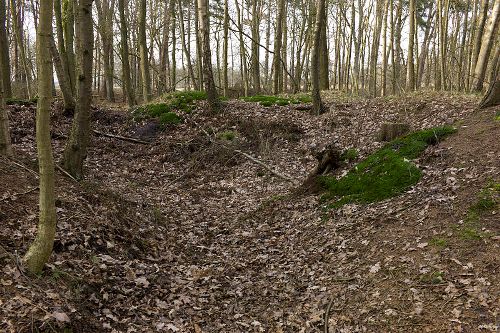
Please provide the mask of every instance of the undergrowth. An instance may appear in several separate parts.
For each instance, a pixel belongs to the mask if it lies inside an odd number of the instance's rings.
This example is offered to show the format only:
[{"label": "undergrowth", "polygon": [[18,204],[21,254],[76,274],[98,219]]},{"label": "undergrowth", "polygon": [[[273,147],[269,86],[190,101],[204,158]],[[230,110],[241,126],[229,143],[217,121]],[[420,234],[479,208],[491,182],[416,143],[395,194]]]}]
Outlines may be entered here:
[{"label": "undergrowth", "polygon": [[377,202],[401,193],[418,182],[421,177],[422,173],[411,161],[422,153],[428,145],[435,144],[448,135],[454,132],[454,128],[445,126],[416,132],[392,141],[360,162],[343,177],[339,179],[331,176],[320,177],[320,182],[328,192],[323,199],[334,200],[330,207],[335,208],[340,207],[347,203],[355,202],[364,203]]},{"label": "undergrowth", "polygon": [[162,125],[173,124],[177,124],[181,122],[181,118],[173,111],[188,113],[192,111],[197,101],[204,100],[207,98],[205,92],[195,91],[182,91],[167,94],[161,97],[158,102],[140,106],[134,109],[132,113],[133,118],[137,121],[150,118],[158,118]]},{"label": "undergrowth", "polygon": [[460,237],[467,240],[479,240],[489,235],[486,233],[481,231],[480,220],[481,216],[497,208],[498,204],[498,197],[500,194],[500,183],[490,183],[487,187],[480,192],[476,201],[468,210],[466,217],[462,225],[457,226],[456,229]]},{"label": "undergrowth", "polygon": [[311,97],[307,95],[300,95],[289,97],[276,96],[260,95],[244,97],[241,99],[248,102],[255,102],[265,107],[269,107],[275,105],[282,106],[286,106],[292,104],[309,103],[313,102],[312,101]]}]

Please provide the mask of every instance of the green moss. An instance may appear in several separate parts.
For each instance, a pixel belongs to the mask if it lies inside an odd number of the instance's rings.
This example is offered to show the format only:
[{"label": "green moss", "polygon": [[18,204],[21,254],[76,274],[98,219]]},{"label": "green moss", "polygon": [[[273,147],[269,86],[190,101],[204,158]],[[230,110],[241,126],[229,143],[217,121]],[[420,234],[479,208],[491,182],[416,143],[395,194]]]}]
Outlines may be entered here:
[{"label": "green moss", "polygon": [[429,244],[438,247],[443,248],[447,246],[447,240],[443,238],[432,238],[429,242]]},{"label": "green moss", "polygon": [[223,131],[217,135],[217,138],[224,140],[231,141],[235,139],[236,137],[236,133],[233,131]]},{"label": "green moss", "polygon": [[497,111],[494,118],[495,121],[500,121],[500,111]]},{"label": "green moss", "polygon": [[166,112],[168,113],[164,113],[159,116],[160,123],[163,125],[172,124],[177,124],[181,122],[181,118],[176,114],[173,112]]},{"label": "green moss", "polygon": [[254,102],[259,104],[265,107],[269,107],[273,105],[284,106],[291,105],[289,104],[309,103],[312,101],[311,97],[307,95],[300,95],[288,97],[279,96],[257,95],[255,96],[243,97],[242,100],[249,102]]},{"label": "green moss", "polygon": [[13,98],[9,98],[5,100],[6,105],[10,105],[27,106],[33,106],[37,104],[38,98],[36,97],[29,99],[26,100]]},{"label": "green moss", "polygon": [[421,177],[421,172],[410,160],[422,153],[428,145],[436,143],[445,136],[456,131],[449,126],[416,132],[392,141],[360,162],[343,177],[339,179],[327,176],[321,177],[320,181],[327,191],[326,198],[336,200],[330,207],[337,208],[347,203],[354,202],[367,203],[380,201],[403,192],[418,182]]},{"label": "green moss", "polygon": [[198,91],[183,91],[181,92],[176,92],[164,95],[159,100],[159,102],[147,104],[136,108],[132,113],[133,119],[136,121],[149,118],[159,118],[163,124],[175,124],[181,122],[179,117],[176,121],[172,111],[181,111],[187,113],[192,111],[197,101],[206,99],[206,93]]},{"label": "green moss", "polygon": [[359,153],[357,149],[353,148],[347,150],[342,153],[340,158],[342,161],[346,161],[350,162],[356,160],[358,157]]}]

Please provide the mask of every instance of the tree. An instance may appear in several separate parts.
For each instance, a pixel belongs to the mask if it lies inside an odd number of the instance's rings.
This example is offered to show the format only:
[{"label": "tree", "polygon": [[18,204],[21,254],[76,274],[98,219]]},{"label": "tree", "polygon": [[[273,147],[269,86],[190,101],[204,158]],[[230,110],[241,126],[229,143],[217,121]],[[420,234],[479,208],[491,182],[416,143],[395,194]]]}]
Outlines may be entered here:
[{"label": "tree", "polygon": [[5,0],[0,0],[0,67],[1,79],[3,84],[3,88],[4,98],[11,98],[12,96],[10,63],[9,49],[7,36],[6,29],[6,9]]},{"label": "tree", "polygon": [[130,66],[129,57],[128,34],[127,23],[125,13],[125,7],[124,0],[118,0],[120,21],[121,50],[122,60],[122,69],[123,85],[125,93],[129,107],[136,105],[135,94],[132,87],[131,80]]},{"label": "tree", "polygon": [[52,20],[53,0],[45,0],[40,2],[40,15],[37,34],[38,89],[38,102],[36,118],[36,135],[40,178],[39,189],[39,222],[36,236],[28,251],[24,257],[24,261],[29,272],[35,274],[41,272],[45,264],[48,260],[52,251],[56,228],[56,219],[54,173],[54,165],[51,146],[50,127],[50,112],[52,96],[52,81],[53,77],[51,56],[50,51],[50,40],[52,37]]},{"label": "tree", "polygon": [[500,47],[497,48],[493,63],[493,69],[491,77],[489,89],[485,95],[479,106],[481,108],[485,108],[487,107],[500,105]]},{"label": "tree", "polygon": [[312,89],[312,93],[313,105],[312,112],[317,115],[324,113],[326,109],[321,99],[320,90],[320,75],[319,71],[321,70],[319,65],[321,56],[320,54],[323,42],[321,37],[324,26],[326,22],[325,7],[325,0],[317,0],[317,6],[316,21],[314,35],[314,40],[312,57],[311,62]]},{"label": "tree", "polygon": [[3,87],[3,83],[0,79],[0,156],[8,156],[12,155],[11,143],[9,129],[9,124],[7,112],[5,108],[5,101]]},{"label": "tree", "polygon": [[274,48],[273,67],[274,74],[273,85],[273,93],[276,94],[280,93],[280,81],[282,77],[282,60],[281,53],[282,43],[283,25],[283,21],[285,18],[285,0],[278,0],[278,13],[276,21],[276,28]]},{"label": "tree", "polygon": [[408,50],[407,73],[406,89],[409,91],[415,90],[415,80],[414,57],[414,52],[415,30],[415,21],[416,9],[415,0],[409,0],[409,27]]},{"label": "tree", "polygon": [[140,60],[140,64],[142,80],[143,90],[143,100],[148,103],[151,99],[151,81],[149,69],[148,51],[146,39],[146,0],[140,0],[139,17],[139,38]]},{"label": "tree", "polygon": [[482,39],[480,50],[475,68],[474,77],[474,85],[473,90],[478,92],[482,90],[487,68],[488,60],[489,59],[493,43],[493,42],[497,35],[498,26],[500,22],[500,0],[496,0],[487,26]]},{"label": "tree", "polygon": [[77,57],[77,75],[78,79],[77,92],[77,100],[75,114],[69,139],[66,145],[63,156],[63,163],[66,170],[74,177],[78,179],[83,179],[83,163],[87,153],[87,149],[90,138],[90,112],[92,97],[92,74],[93,52],[93,45],[94,41],[93,36],[92,5],[93,0],[80,0],[77,7],[76,51]]},{"label": "tree", "polygon": [[220,107],[220,103],[216,89],[213,74],[211,60],[210,40],[209,19],[209,9],[208,4],[209,0],[198,0],[198,11],[203,51],[203,63],[204,75],[205,89],[207,94],[207,98],[211,111],[217,112]]}]

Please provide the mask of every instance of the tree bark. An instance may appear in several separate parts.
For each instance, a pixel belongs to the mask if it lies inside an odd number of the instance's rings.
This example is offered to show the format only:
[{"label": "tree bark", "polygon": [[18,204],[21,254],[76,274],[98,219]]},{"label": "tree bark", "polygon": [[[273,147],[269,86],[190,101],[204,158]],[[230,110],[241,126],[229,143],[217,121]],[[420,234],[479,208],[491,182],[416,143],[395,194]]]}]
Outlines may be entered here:
[{"label": "tree bark", "polygon": [[3,85],[3,90],[4,98],[11,98],[12,96],[11,80],[10,59],[8,43],[7,35],[6,30],[6,7],[5,0],[0,0],[0,68],[1,78]]},{"label": "tree bark", "polygon": [[29,272],[35,274],[41,272],[45,264],[48,260],[52,251],[56,229],[55,187],[54,182],[54,165],[52,153],[50,133],[50,112],[52,96],[52,81],[53,75],[51,57],[49,49],[50,43],[52,36],[52,22],[53,0],[45,0],[40,2],[40,17],[37,38],[38,86],[38,93],[39,97],[36,118],[36,135],[40,178],[39,189],[39,222],[36,236],[28,251],[24,257],[24,261]]},{"label": "tree bark", "polygon": [[490,82],[489,88],[479,106],[481,108],[485,108],[487,107],[500,105],[500,47],[497,46],[493,64],[493,69]]},{"label": "tree bark", "polygon": [[229,15],[228,0],[224,0],[224,21],[223,25],[224,35],[223,40],[224,38],[223,45],[223,93],[226,98],[229,90],[228,73],[228,55],[229,33]]},{"label": "tree bark", "polygon": [[136,103],[135,96],[131,82],[131,73],[129,57],[128,32],[127,23],[125,14],[124,5],[124,0],[118,0],[120,20],[121,49],[122,61],[122,72],[124,89],[126,94],[129,107],[133,107]]},{"label": "tree bark", "polygon": [[483,88],[484,81],[486,74],[487,67],[494,40],[497,36],[498,27],[500,22],[500,0],[496,0],[488,23],[484,32],[479,53],[477,62],[475,67],[474,78],[474,85],[473,90],[477,92],[481,91]]},{"label": "tree bark", "polygon": [[217,92],[214,80],[211,61],[210,39],[209,20],[209,0],[197,0],[198,4],[200,29],[202,39],[203,51],[203,65],[204,73],[205,89],[207,94],[207,98],[210,108],[212,112],[218,112],[220,107],[220,103]]},{"label": "tree bark", "polygon": [[151,81],[149,69],[149,64],[148,51],[146,37],[146,0],[140,0],[139,17],[139,39],[140,59],[140,63],[142,82],[142,88],[143,100],[148,103],[151,99]]},{"label": "tree bark", "polygon": [[473,79],[470,81],[471,85],[467,88],[472,91],[472,86],[474,82],[476,82],[475,74],[475,70],[481,48],[482,38],[483,38],[484,28],[486,23],[488,11],[489,0],[481,0],[480,14],[478,18],[475,34],[474,44],[472,53],[472,57],[469,75]]},{"label": "tree bark", "polygon": [[285,8],[285,0],[278,0],[278,12],[276,22],[276,28],[274,48],[273,67],[274,74],[273,83],[273,92],[275,95],[280,93],[280,74],[282,71],[281,55],[283,27],[283,23]]},{"label": "tree bark", "polygon": [[313,103],[312,110],[313,114],[319,115],[325,112],[326,109],[321,99],[320,90],[320,71],[322,70],[319,65],[320,63],[320,56],[322,40],[321,35],[324,28],[325,23],[326,19],[325,6],[325,0],[317,0],[317,6],[316,21],[314,35],[313,54],[312,52],[311,67],[312,89],[312,97]]},{"label": "tree bark", "polygon": [[413,91],[415,88],[415,79],[414,56],[414,49],[416,29],[415,28],[415,15],[416,7],[415,0],[409,0],[409,26],[408,49],[407,71],[406,90],[409,91]]},{"label": "tree bark", "polygon": [[76,51],[77,55],[77,73],[78,77],[77,94],[77,102],[71,132],[63,154],[63,163],[67,172],[77,179],[83,179],[83,164],[87,154],[87,149],[90,138],[90,112],[92,97],[92,78],[93,48],[94,39],[93,35],[92,4],[93,0],[80,0],[77,9]]}]

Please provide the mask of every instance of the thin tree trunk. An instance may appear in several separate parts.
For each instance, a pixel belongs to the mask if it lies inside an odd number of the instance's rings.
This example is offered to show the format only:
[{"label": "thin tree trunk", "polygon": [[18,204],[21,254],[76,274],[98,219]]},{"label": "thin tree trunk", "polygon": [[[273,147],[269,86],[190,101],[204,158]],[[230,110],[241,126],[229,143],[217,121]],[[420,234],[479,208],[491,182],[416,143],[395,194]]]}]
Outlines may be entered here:
[{"label": "thin tree trunk", "polygon": [[483,35],[488,13],[489,0],[481,0],[481,6],[480,13],[477,24],[476,29],[474,44],[472,55],[471,65],[469,74],[472,79],[470,82],[471,86],[469,86],[469,90],[473,89],[472,88],[472,82],[476,82],[475,74],[475,70],[481,48],[481,46]]},{"label": "thin tree trunk", "polygon": [[31,98],[33,95],[31,84],[31,74],[28,65],[28,59],[26,54],[24,38],[21,29],[19,26],[19,22],[17,10],[16,1],[14,0],[10,0],[10,6],[12,18],[12,26],[14,31],[14,35],[19,49],[21,61],[23,66],[23,70],[25,75],[28,98]]},{"label": "thin tree trunk", "polygon": [[0,69],[1,79],[3,84],[3,88],[4,98],[12,98],[11,78],[10,59],[7,35],[6,30],[6,7],[5,0],[0,0]]},{"label": "thin tree trunk", "polygon": [[415,88],[415,79],[414,56],[414,49],[416,29],[415,28],[415,15],[416,7],[415,0],[409,0],[409,26],[408,49],[407,73],[406,88],[407,91],[413,91]]},{"label": "thin tree trunk", "polygon": [[146,0],[140,0],[139,13],[139,36],[140,62],[141,74],[143,87],[142,92],[144,101],[148,102],[152,99],[151,90],[151,81],[149,67],[150,67],[149,63],[147,42],[146,37]]},{"label": "thin tree trunk", "polygon": [[36,136],[40,178],[39,189],[39,222],[36,236],[24,257],[24,261],[30,273],[35,274],[41,272],[45,264],[48,260],[52,251],[56,229],[56,217],[55,198],[54,165],[52,153],[50,131],[50,112],[52,96],[52,81],[53,75],[51,57],[49,49],[50,41],[52,37],[52,24],[53,0],[45,0],[40,2],[40,18],[37,36],[38,86],[38,93],[39,97],[36,118]]},{"label": "thin tree trunk", "polygon": [[252,73],[253,89],[253,93],[260,94],[261,87],[260,78],[259,48],[258,41],[260,39],[259,32],[260,22],[260,18],[258,8],[260,8],[260,1],[254,0],[252,6],[252,30],[251,28],[253,42],[252,40],[251,52],[252,56],[251,58],[252,62]]},{"label": "thin tree trunk", "polygon": [[495,0],[493,9],[489,20],[483,35],[481,46],[477,62],[475,67],[474,78],[474,85],[473,90],[477,92],[481,91],[483,88],[484,81],[486,74],[487,67],[494,40],[497,36],[498,26],[500,22],[500,0]]},{"label": "thin tree trunk", "polygon": [[224,23],[223,28],[224,32],[223,43],[223,65],[222,63],[223,69],[223,93],[226,98],[229,92],[228,71],[228,54],[229,32],[229,15],[228,0],[224,0]]},{"label": "thin tree trunk", "polygon": [[210,39],[209,20],[209,0],[197,0],[198,4],[200,29],[202,39],[203,51],[203,63],[204,73],[205,89],[207,94],[207,98],[210,108],[214,112],[218,112],[220,107],[220,103],[217,92],[214,80],[211,61]]},{"label": "thin tree trunk", "polygon": [[0,156],[11,156],[12,154],[11,142],[9,130],[9,121],[7,111],[5,107],[5,99],[3,89],[3,83],[0,79]]},{"label": "thin tree trunk", "polygon": [[124,0],[118,0],[120,20],[121,47],[122,63],[122,69],[123,83],[124,89],[126,94],[129,107],[133,107],[136,103],[135,98],[135,94],[132,87],[131,80],[131,73],[129,57],[128,34],[127,24],[125,13],[124,4]]},{"label": "thin tree trunk", "polygon": [[63,163],[65,168],[71,175],[77,179],[83,179],[83,163],[87,154],[87,149],[90,138],[90,113],[92,97],[92,91],[91,87],[92,81],[93,46],[94,42],[93,32],[92,9],[92,4],[93,0],[80,0],[77,9],[77,27],[76,31],[77,69],[78,80],[77,91],[77,101],[71,133],[63,154]]},{"label": "thin tree trunk", "polygon": [[191,79],[193,83],[194,87],[195,90],[199,90],[199,89],[191,62],[191,57],[186,44],[185,37],[184,19],[183,12],[182,4],[181,0],[178,1],[179,11],[179,21],[181,38],[181,42],[184,53],[186,60],[186,65],[188,70],[188,74]]},{"label": "thin tree trunk", "polygon": [[314,39],[311,63],[312,93],[312,98],[313,102],[312,113],[318,115],[324,113],[326,109],[321,99],[320,90],[320,71],[322,70],[319,65],[320,63],[320,58],[321,46],[322,42],[321,37],[322,31],[324,27],[326,19],[325,6],[325,0],[318,0],[317,5],[316,22],[314,34]]},{"label": "thin tree trunk", "polygon": [[282,38],[283,30],[282,32],[285,9],[285,0],[278,0],[278,12],[276,22],[276,28],[274,48],[273,67],[274,74],[273,85],[273,94],[278,94],[281,92],[279,88],[280,88],[280,75],[282,67],[281,58]]},{"label": "thin tree trunk", "polygon": [[54,40],[52,35],[49,42],[49,46],[52,59],[56,72],[60,89],[63,97],[64,107],[64,112],[67,114],[73,114],[75,109],[75,100],[73,95],[71,92],[71,88],[69,85],[69,76],[67,72],[66,72],[62,63],[62,60],[58,51]]}]

